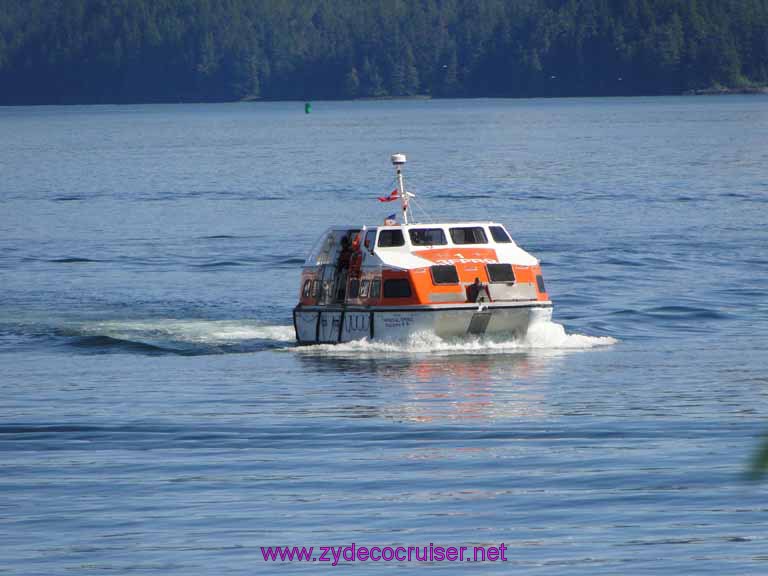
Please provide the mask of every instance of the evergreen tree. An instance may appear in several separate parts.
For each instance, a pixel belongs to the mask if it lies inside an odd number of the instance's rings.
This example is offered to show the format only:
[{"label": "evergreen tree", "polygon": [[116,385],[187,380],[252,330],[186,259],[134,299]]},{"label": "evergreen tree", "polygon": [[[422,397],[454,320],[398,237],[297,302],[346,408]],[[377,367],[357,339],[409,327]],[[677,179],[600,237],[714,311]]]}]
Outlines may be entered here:
[{"label": "evergreen tree", "polygon": [[405,55],[403,64],[404,68],[403,93],[407,95],[413,95],[418,94],[420,86],[419,74],[411,46],[406,46]]},{"label": "evergreen tree", "polygon": [[0,104],[209,100],[234,100],[244,98],[325,98],[425,94],[437,96],[552,96],[677,93],[716,86],[731,87],[768,83],[768,0],[422,0],[418,2],[333,0],[0,0]]},{"label": "evergreen tree", "polygon": [[366,58],[364,62],[363,69],[362,94],[369,97],[381,97],[386,95],[387,93],[384,88],[383,81],[377,66],[371,62]]},{"label": "evergreen tree", "polygon": [[354,98],[358,96],[360,89],[360,82],[356,68],[353,66],[347,74],[345,78],[345,96],[350,98]]}]

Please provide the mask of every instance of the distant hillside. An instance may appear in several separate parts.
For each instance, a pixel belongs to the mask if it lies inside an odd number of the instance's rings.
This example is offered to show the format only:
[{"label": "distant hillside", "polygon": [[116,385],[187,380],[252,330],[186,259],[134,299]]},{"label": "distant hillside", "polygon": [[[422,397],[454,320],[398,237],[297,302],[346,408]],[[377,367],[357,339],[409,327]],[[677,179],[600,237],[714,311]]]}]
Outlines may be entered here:
[{"label": "distant hillside", "polygon": [[304,99],[429,95],[437,97],[484,96],[558,96],[663,94],[768,84],[768,0],[181,0],[0,0],[0,104],[238,100],[243,98]]}]

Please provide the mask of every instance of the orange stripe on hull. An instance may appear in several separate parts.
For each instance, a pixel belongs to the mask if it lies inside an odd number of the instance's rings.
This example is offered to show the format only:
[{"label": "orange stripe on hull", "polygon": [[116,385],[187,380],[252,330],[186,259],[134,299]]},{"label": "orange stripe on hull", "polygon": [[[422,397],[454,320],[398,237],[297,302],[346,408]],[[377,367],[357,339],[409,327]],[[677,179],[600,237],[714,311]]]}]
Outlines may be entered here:
[{"label": "orange stripe on hull", "polygon": [[[357,298],[348,303],[366,305],[374,305],[381,304],[402,306],[466,301],[466,286],[472,283],[478,277],[483,284],[490,284],[485,262],[471,261],[484,259],[495,264],[495,250],[474,249],[459,253],[467,256],[471,254],[473,258],[464,259],[469,261],[455,263],[460,284],[434,284],[430,269],[426,267],[409,270],[383,270],[381,274],[382,283],[389,279],[408,279],[412,289],[412,296],[407,298]],[[546,291],[540,291],[537,279],[542,274],[540,266],[513,266],[516,284],[531,284],[535,289],[537,301],[548,301],[549,297]],[[302,293],[299,300],[302,305],[317,305],[317,293],[310,289],[310,295],[304,295],[303,290],[306,281],[314,282],[317,278],[317,274],[305,273],[302,277]],[[423,256],[425,252],[430,252],[437,264],[446,255],[456,255],[456,250],[433,250],[423,251],[418,255]],[[361,279],[371,280],[379,275],[362,273]]]}]

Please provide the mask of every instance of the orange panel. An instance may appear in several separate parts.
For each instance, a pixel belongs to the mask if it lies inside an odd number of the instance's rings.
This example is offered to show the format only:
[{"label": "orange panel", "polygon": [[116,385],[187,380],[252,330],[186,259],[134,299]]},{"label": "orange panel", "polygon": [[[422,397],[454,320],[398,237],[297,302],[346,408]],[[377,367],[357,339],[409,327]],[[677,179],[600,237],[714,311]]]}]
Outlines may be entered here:
[{"label": "orange panel", "polygon": [[[381,303],[384,305],[396,306],[397,305],[416,305],[421,303],[419,299],[417,291],[412,278],[408,271],[398,271],[384,270],[382,273],[382,296]],[[389,279],[407,279],[411,285],[412,292],[412,296],[408,298],[383,298],[384,288],[384,283]]]},{"label": "orange panel", "polygon": [[[543,292],[539,291],[537,282],[537,299],[541,301],[545,301],[550,300],[547,291]],[[534,283],[535,281],[535,276],[542,275],[542,280],[543,278],[542,272],[540,266],[537,266],[532,269],[534,276]]]},{"label": "orange panel", "polygon": [[535,283],[535,278],[534,269],[530,267],[524,266],[513,266],[515,278],[516,283]]},{"label": "orange panel", "polygon": [[429,268],[419,268],[411,270],[411,284],[420,303],[431,303],[431,294],[464,294],[464,287],[458,284],[435,285]]}]

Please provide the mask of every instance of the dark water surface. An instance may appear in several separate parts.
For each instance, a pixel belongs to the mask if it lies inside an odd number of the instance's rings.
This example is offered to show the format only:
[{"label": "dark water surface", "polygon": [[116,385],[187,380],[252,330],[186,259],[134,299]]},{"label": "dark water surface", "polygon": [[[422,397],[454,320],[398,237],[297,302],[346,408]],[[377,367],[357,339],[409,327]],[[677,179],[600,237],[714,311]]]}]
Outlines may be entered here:
[{"label": "dark water surface", "polygon": [[[366,574],[388,569],[384,563],[358,563],[332,569],[320,564],[273,564],[262,561],[261,545],[505,545],[508,563],[399,565],[401,571],[549,574],[768,574],[768,487],[743,480],[748,461],[768,423],[768,97],[317,103],[309,116],[301,103],[0,109],[0,574],[293,574],[347,569]],[[443,342],[426,335],[404,343],[294,348],[289,314],[298,293],[299,264],[328,223],[377,223],[392,210],[374,199],[391,190],[390,153],[408,153],[407,178],[425,217],[501,220],[522,246],[541,258],[556,320],[522,342]]]}]

